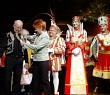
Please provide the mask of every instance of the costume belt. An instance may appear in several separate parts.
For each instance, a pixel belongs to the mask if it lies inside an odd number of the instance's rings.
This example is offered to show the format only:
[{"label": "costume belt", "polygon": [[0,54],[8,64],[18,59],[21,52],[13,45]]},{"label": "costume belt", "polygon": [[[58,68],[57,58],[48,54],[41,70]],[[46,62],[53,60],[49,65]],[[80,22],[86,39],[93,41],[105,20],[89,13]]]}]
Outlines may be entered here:
[{"label": "costume belt", "polygon": [[110,54],[110,51],[99,50],[99,53],[104,54]]}]

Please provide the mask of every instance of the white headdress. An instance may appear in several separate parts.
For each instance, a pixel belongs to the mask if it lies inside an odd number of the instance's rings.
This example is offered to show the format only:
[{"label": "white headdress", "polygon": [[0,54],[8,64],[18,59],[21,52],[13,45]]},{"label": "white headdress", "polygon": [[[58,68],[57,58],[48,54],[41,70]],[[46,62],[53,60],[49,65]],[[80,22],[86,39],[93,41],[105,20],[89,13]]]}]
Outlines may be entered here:
[{"label": "white headdress", "polygon": [[100,16],[98,19],[98,24],[100,25],[104,24],[108,25],[108,17],[106,16]]},{"label": "white headdress", "polygon": [[51,20],[51,25],[56,26],[54,27],[59,27],[55,24],[57,23],[52,19]]},{"label": "white headdress", "polygon": [[61,35],[63,31],[61,31],[59,27],[56,23],[54,19],[51,19],[51,25],[55,26],[57,29],[58,34],[56,35],[60,36]]}]

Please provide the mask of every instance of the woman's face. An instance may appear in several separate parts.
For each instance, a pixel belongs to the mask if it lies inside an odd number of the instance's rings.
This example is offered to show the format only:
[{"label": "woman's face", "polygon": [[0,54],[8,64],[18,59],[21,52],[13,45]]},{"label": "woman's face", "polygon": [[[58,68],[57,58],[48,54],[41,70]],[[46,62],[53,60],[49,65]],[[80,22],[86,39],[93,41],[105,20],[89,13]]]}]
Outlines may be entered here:
[{"label": "woman's face", "polygon": [[42,27],[36,26],[34,27],[36,32],[39,34],[43,33],[42,32]]},{"label": "woman's face", "polygon": [[72,21],[73,27],[77,28],[80,27],[80,22],[76,20],[77,21],[73,21],[73,23]]},{"label": "woman's face", "polygon": [[106,31],[108,27],[106,24],[102,24],[101,26],[100,24],[100,28],[102,32],[106,32]]}]

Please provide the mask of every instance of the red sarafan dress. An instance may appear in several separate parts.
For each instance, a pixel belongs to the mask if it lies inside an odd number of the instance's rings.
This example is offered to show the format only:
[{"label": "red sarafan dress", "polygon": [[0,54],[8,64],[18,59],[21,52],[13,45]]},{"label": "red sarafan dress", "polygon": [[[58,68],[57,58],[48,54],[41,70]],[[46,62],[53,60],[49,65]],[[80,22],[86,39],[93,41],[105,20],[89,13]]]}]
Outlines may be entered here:
[{"label": "red sarafan dress", "polygon": [[[98,57],[98,62],[96,63],[95,64],[93,71],[93,76],[105,79],[110,79],[110,33],[106,34],[100,33],[101,34],[97,34],[97,35],[94,39],[91,45],[91,50],[93,45],[94,47],[94,44],[97,44],[96,47],[97,45],[96,49],[97,47],[97,54],[96,54]],[[97,43],[96,42],[97,40]]]},{"label": "red sarafan dress", "polygon": [[[66,52],[67,58],[67,64],[65,84],[65,89],[64,93],[67,95],[77,94],[79,95],[84,94],[84,95],[88,94],[88,86],[86,74],[86,70],[85,55],[85,47],[87,43],[87,34],[86,30],[83,29],[82,31],[78,30],[69,29],[68,31],[67,29],[66,38],[66,44],[67,48]],[[71,43],[71,40],[75,41],[73,42],[75,43]]]}]

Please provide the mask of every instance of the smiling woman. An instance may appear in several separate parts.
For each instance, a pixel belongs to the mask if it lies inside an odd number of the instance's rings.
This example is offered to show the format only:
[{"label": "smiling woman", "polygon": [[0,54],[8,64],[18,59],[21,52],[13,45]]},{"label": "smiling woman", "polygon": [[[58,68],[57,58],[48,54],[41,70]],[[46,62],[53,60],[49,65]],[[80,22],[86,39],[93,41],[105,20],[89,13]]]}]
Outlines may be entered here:
[{"label": "smiling woman", "polygon": [[49,41],[50,43],[49,37],[46,30],[46,23],[45,21],[41,19],[38,19],[34,21],[33,26],[36,31],[37,29],[37,33],[39,33],[39,35],[31,35],[26,37],[27,39],[28,41],[28,39],[33,41],[35,42],[28,44],[30,43],[21,42],[21,44],[25,47],[23,48],[31,49],[33,52],[33,75],[32,90],[33,95],[40,95],[42,93],[40,89],[41,86],[41,84],[45,95],[51,95],[50,86],[49,79],[48,81],[48,76],[49,60],[48,49]]}]

